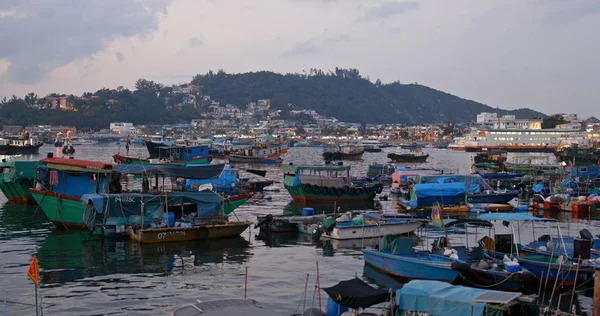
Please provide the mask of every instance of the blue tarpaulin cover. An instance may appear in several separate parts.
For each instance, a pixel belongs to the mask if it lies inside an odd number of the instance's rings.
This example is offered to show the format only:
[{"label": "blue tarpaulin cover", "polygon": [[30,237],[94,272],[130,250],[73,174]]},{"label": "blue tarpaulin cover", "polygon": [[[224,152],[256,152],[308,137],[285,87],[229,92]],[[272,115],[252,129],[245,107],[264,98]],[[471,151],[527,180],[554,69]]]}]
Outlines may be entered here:
[{"label": "blue tarpaulin cover", "polygon": [[451,316],[474,315],[483,315],[486,303],[478,302],[473,302],[473,299],[485,292],[499,292],[460,286],[454,286],[443,282],[426,280],[414,280],[404,285],[404,287],[396,291],[396,300],[399,309],[405,311],[415,311],[427,313],[433,316],[442,315]]},{"label": "blue tarpaulin cover", "polygon": [[541,183],[539,183],[532,187],[532,191],[536,193],[540,193],[541,191],[544,187],[543,183],[539,182]]},{"label": "blue tarpaulin cover", "polygon": [[416,184],[415,187],[417,198],[434,197],[444,197],[455,196],[465,194],[466,190],[465,187],[465,183],[434,183]]}]

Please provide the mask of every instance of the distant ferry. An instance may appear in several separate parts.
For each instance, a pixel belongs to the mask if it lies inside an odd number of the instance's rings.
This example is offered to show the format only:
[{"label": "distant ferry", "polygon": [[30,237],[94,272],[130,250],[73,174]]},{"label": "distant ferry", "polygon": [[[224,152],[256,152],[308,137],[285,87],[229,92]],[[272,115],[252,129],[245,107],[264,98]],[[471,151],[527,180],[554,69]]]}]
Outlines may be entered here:
[{"label": "distant ferry", "polygon": [[522,130],[516,130],[496,129],[494,130],[475,130],[463,138],[456,138],[454,143],[448,146],[452,149],[463,150],[469,152],[476,152],[487,149],[499,149],[511,152],[554,152],[561,143],[575,143],[587,140],[588,136],[587,132],[575,130],[528,129]]}]

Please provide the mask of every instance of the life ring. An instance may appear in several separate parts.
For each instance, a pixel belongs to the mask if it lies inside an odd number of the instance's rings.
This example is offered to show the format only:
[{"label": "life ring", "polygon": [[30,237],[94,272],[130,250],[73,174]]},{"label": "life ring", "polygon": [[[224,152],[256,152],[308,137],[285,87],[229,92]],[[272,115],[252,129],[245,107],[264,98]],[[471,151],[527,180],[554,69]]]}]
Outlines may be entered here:
[{"label": "life ring", "polygon": [[313,185],[311,189],[312,193],[317,194],[315,195],[319,195],[321,192],[321,188],[315,185]]},{"label": "life ring", "polygon": [[351,194],[349,195],[355,196],[359,194],[357,193],[359,193],[357,189],[353,188],[351,189],[350,189],[349,193]]},{"label": "life ring", "polygon": [[125,161],[127,164],[131,164],[132,163],[132,159],[130,158],[126,158]]},{"label": "life ring", "polygon": [[303,190],[308,193],[310,193],[314,190],[312,190],[312,186],[309,184],[303,184]]},{"label": "life ring", "polygon": [[335,193],[338,197],[342,196],[344,193],[343,189],[337,188],[339,189],[335,189],[336,192]]},{"label": "life ring", "polygon": [[363,194],[367,192],[366,188],[363,187],[363,188],[358,189],[360,194]]},{"label": "life ring", "polygon": [[348,186],[344,186],[342,189],[344,193],[347,193],[351,191],[350,187]]}]

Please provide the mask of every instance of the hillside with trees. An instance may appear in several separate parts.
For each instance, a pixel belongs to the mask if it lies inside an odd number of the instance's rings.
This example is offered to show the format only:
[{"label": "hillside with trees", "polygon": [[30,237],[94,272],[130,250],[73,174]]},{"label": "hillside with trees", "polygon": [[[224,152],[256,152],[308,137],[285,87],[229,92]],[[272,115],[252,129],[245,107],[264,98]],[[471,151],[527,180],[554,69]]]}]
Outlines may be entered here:
[{"label": "hillside with trees", "polygon": [[172,93],[172,88],[150,80],[138,79],[133,90],[122,87],[111,89],[104,88],[94,92],[87,92],[80,96],[64,95],[56,93],[41,97],[31,93],[23,97],[4,98],[0,103],[0,125],[28,125],[35,124],[66,125],[95,129],[106,128],[110,122],[125,121],[140,124],[188,123],[193,119],[207,113],[210,102],[206,103],[201,96],[210,96],[211,100],[243,108],[247,103],[262,99],[270,99],[271,108],[281,110],[281,118],[288,119],[291,109],[313,109],[325,116],[335,117],[341,121],[367,123],[432,123],[473,121],[479,112],[497,112],[501,115],[513,114],[520,118],[545,117],[544,114],[528,109],[510,111],[497,109],[474,101],[466,100],[450,94],[417,84],[402,84],[398,82],[384,84],[379,80],[372,82],[368,77],[364,77],[355,69],[337,69],[326,72],[316,69],[300,74],[280,74],[266,71],[240,74],[227,74],[221,70],[195,76],[191,82],[198,88],[193,102],[184,101],[185,95]]}]

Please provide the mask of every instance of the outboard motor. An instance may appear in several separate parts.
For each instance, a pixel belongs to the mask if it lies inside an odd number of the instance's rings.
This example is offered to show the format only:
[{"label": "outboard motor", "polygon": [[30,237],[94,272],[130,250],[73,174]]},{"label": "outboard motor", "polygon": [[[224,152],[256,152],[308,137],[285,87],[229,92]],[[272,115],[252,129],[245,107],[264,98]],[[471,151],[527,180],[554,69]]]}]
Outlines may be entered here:
[{"label": "outboard motor", "polygon": [[543,235],[538,238],[539,243],[540,242],[546,242],[546,243],[550,241],[551,240],[551,236],[547,235]]}]

